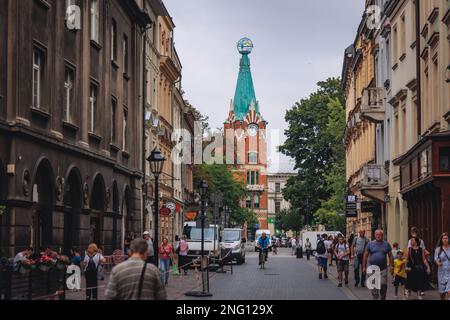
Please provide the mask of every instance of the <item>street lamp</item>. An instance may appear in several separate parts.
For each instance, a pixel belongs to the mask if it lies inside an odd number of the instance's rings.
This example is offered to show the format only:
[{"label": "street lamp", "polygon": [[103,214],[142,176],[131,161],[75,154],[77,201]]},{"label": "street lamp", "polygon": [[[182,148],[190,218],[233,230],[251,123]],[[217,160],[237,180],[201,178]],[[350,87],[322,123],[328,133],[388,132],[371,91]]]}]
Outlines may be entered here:
[{"label": "street lamp", "polygon": [[206,207],[206,198],[208,187],[207,181],[201,181],[198,187],[199,192],[201,197],[201,213],[200,217],[201,221],[201,259],[200,264],[202,275],[202,291],[192,291],[185,294],[186,296],[195,297],[210,297],[213,295],[209,291],[209,274],[208,263],[204,263],[205,258],[204,251],[204,235],[205,223],[206,215],[205,217]]},{"label": "street lamp", "polygon": [[159,236],[158,231],[159,225],[158,227],[159,213],[159,177],[162,172],[163,165],[166,160],[157,147],[151,152],[151,154],[147,160],[150,164],[150,172],[154,175],[155,179],[155,186],[154,191],[155,189],[154,204],[155,217],[154,228],[154,250],[156,259],[155,260],[155,265],[158,265],[158,261],[157,257],[159,249],[159,243],[158,238]]}]

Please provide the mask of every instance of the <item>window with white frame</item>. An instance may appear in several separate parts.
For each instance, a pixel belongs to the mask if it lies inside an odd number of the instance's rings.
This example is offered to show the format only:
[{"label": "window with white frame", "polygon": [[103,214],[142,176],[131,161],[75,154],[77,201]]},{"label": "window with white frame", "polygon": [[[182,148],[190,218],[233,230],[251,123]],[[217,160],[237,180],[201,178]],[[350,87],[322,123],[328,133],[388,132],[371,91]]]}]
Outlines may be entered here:
[{"label": "window with white frame", "polygon": [[42,72],[43,74],[44,58],[44,53],[35,47],[33,55],[33,63],[32,84],[33,82],[32,89],[32,106],[38,109],[41,107],[42,89],[43,85],[42,84],[43,77]]},{"label": "window with white frame", "polygon": [[63,121],[70,123],[71,121],[70,117],[72,108],[74,83],[74,71],[70,68],[66,67],[65,72],[64,94],[63,116]]},{"label": "window with white frame", "polygon": [[99,0],[91,0],[90,3],[90,39],[98,43],[99,41],[99,35],[100,21],[99,4]]},{"label": "window with white frame", "polygon": [[95,84],[91,84],[90,88],[89,105],[89,132],[94,133],[95,129],[95,116],[97,107],[98,93],[98,89],[96,85]]},{"label": "window with white frame", "polygon": [[281,191],[281,183],[275,183],[275,191],[276,193],[280,193]]}]

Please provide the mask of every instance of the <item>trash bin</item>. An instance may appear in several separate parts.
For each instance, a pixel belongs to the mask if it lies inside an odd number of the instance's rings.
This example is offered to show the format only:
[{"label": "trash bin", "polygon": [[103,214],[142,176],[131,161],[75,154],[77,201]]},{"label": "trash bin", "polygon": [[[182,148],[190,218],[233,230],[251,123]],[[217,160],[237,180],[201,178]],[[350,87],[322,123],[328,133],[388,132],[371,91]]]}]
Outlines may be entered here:
[{"label": "trash bin", "polygon": [[303,250],[301,246],[300,246],[296,248],[296,255],[297,259],[302,259],[303,257]]}]

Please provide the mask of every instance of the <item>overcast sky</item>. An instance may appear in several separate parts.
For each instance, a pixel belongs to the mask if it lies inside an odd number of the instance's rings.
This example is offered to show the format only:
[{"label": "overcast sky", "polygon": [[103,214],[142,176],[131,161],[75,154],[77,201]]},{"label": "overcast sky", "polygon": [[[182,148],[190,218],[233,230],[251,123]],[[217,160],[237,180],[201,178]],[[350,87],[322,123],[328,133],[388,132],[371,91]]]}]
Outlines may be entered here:
[{"label": "overcast sky", "polygon": [[[280,129],[280,138],[270,142],[269,152],[272,159],[270,172],[286,172],[292,170],[292,165],[286,157],[279,157],[274,151],[276,146],[282,144],[287,126],[284,119],[287,110],[291,108],[296,101],[306,97],[316,89],[316,83],[329,77],[341,75],[344,49],[354,41],[356,33],[364,8],[364,0],[163,0],[176,26],[174,35],[175,45],[183,66],[183,88],[186,93],[185,98],[204,114],[210,117],[210,125],[214,128],[222,126],[228,115],[230,102],[234,95],[239,67],[240,56],[235,45],[241,37],[248,37],[253,41],[255,48],[250,56],[254,83],[257,97],[263,117],[269,122],[269,129]],[[276,164],[278,157],[281,161],[279,165]]]}]

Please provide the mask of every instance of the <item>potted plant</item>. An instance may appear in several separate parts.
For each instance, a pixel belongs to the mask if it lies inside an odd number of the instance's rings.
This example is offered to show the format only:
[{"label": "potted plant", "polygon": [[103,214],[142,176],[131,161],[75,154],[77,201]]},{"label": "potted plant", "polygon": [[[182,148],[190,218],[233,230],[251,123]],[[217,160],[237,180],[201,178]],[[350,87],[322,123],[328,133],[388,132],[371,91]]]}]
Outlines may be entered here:
[{"label": "potted plant", "polygon": [[31,271],[35,270],[36,266],[35,262],[33,260],[29,259],[24,259],[20,261],[19,269],[18,269],[21,274],[26,274],[30,272]]},{"label": "potted plant", "polygon": [[40,270],[45,272],[47,271],[55,265],[55,261],[50,257],[46,255],[43,255],[38,261],[38,265]]}]

